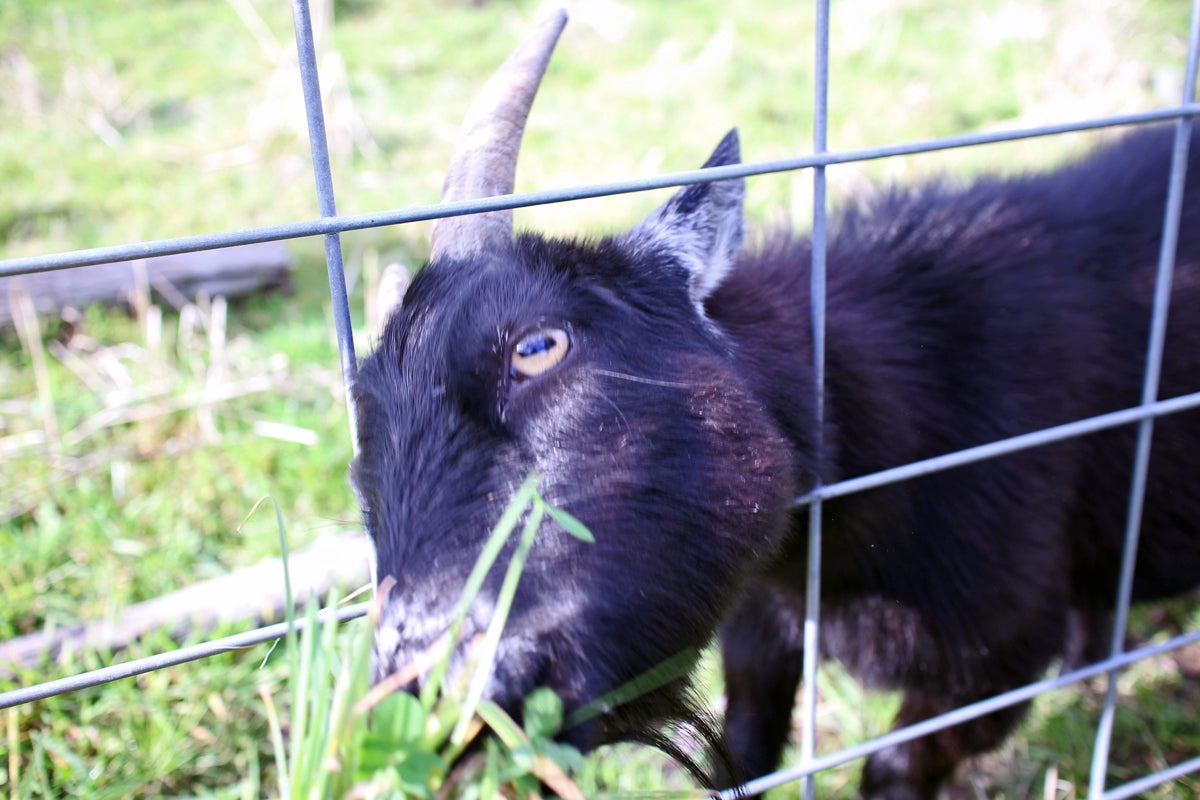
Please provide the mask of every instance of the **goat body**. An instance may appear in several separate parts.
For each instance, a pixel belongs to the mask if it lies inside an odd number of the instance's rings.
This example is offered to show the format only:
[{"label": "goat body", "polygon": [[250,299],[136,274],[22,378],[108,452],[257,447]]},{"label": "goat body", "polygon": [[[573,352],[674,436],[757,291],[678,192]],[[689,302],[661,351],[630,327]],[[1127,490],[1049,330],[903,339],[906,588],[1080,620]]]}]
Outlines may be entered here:
[{"label": "goat body", "polygon": [[[1140,397],[1160,240],[1172,131],[1162,128],[1136,132],[1063,169],[1040,175],[893,191],[842,215],[830,233],[823,482],[836,481],[1137,404]],[[905,690],[898,725],[908,724],[1035,680],[1065,651],[1069,612],[1103,623],[1116,598],[1136,432],[1129,426],[966,466],[825,503],[823,522],[821,649],[871,684]],[[790,706],[799,679],[807,518],[795,512],[781,553],[769,561],[721,631],[729,698],[726,738],[751,775],[773,770],[790,724]],[[801,486],[811,483],[811,367],[786,352],[808,353],[808,242],[786,235],[744,259],[707,304],[713,320],[755,361],[747,379],[795,448]],[[1200,583],[1200,452],[1200,414],[1189,412],[1157,420],[1133,592],[1135,601],[1170,596]],[[1025,710],[1019,706],[882,753],[869,761],[862,788],[868,797],[929,797],[963,756],[991,748],[1018,722]],[[1200,390],[1200,190],[1192,187],[1184,209],[1159,397],[1172,397]],[[1193,137],[1189,184],[1200,182],[1200,137]],[[1070,657],[1105,655],[1103,640]]]},{"label": "goat body", "polygon": [[[415,278],[356,379],[360,454],[352,468],[381,577],[393,577],[376,638],[375,676],[392,674],[445,631],[482,544],[518,483],[537,470],[544,499],[578,517],[596,537],[586,545],[549,522],[532,548],[486,692],[512,711],[533,687],[548,686],[576,710],[682,652],[700,648],[719,632],[728,685],[726,782],[774,769],[787,737],[802,655],[807,512],[792,501],[819,482],[827,483],[1137,404],[1140,396],[1169,164],[1171,131],[1159,128],[1136,131],[1074,164],[1042,174],[889,191],[843,212],[832,224],[828,246],[827,359],[823,430],[816,430],[807,239],[789,231],[766,236],[762,248],[742,250],[742,180],[687,186],[632,231],[592,241],[563,241],[530,234],[443,249]],[[870,684],[904,690],[899,725],[1033,681],[1065,651],[1070,613],[1102,617],[1115,597],[1135,433],[1126,426],[826,501],[823,508],[822,654],[839,659]],[[1200,412],[1183,412],[1157,421],[1134,588],[1139,601],[1180,593],[1200,581]],[[890,800],[931,797],[961,759],[997,745],[1024,713],[1016,707],[877,753],[864,769],[863,794]],[[1193,138],[1160,397],[1200,390],[1200,138]],[[586,748],[620,738],[647,738],[646,726],[680,710],[677,681],[568,729],[564,737]],[[503,571],[494,569],[466,621],[464,640],[487,625]],[[706,166],[737,163],[739,143],[731,132]]]}]

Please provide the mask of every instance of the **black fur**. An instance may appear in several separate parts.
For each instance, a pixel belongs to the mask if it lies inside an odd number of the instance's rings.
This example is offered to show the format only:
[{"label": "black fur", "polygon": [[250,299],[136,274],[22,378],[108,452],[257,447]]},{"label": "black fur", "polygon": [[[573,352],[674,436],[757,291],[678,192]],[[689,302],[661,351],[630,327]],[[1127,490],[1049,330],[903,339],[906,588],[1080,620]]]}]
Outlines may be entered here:
[{"label": "black fur", "polygon": [[[352,470],[383,575],[395,576],[376,653],[376,676],[391,673],[442,632],[485,536],[518,483],[536,468],[546,500],[579,516],[597,538],[586,546],[548,523],[535,547],[502,643],[489,694],[514,709],[529,689],[548,684],[574,709],[682,651],[703,646],[719,628],[730,692],[724,739],[738,766],[725,780],[774,769],[787,735],[800,664],[807,515],[790,501],[813,485],[819,463],[828,483],[1138,403],[1168,175],[1170,128],[1134,132],[1075,164],[1043,174],[889,191],[840,213],[830,229],[824,454],[815,453],[807,238],[784,232],[726,264],[741,239],[741,181],[689,187],[633,232],[588,243],[519,236],[510,250],[432,264],[419,273],[356,382],[361,453]],[[1133,453],[1134,430],[1126,427],[830,501],[824,517],[822,653],[841,660],[869,684],[904,689],[901,725],[1036,679],[1066,648],[1068,614],[1102,617],[1113,601]],[[1141,601],[1178,593],[1200,582],[1200,414],[1185,413],[1158,420],[1134,592]],[[871,798],[929,798],[962,758],[995,746],[1021,718],[1017,708],[878,754],[865,767],[863,792]],[[1200,390],[1200,136],[1194,136],[1160,397]],[[674,685],[567,732],[581,746],[637,735],[652,718],[670,717],[681,697]],[[514,341],[539,326],[564,329],[571,347],[562,362],[539,377],[520,379],[508,367]],[[736,163],[738,143],[731,135],[709,164]],[[472,625],[482,628],[490,611],[486,596],[473,610]]]}]

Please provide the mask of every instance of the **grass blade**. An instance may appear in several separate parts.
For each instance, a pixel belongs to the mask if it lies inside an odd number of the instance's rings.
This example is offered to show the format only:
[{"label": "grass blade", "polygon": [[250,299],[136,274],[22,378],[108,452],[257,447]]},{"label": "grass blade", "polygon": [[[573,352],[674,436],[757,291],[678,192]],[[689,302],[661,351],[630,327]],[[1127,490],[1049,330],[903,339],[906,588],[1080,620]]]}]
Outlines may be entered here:
[{"label": "grass blade", "polygon": [[546,512],[569,534],[579,540],[589,544],[594,544],[595,540],[593,535],[579,519],[563,509],[550,506],[546,506]]},{"label": "grass blade", "polygon": [[308,739],[310,700],[313,688],[315,664],[319,642],[317,632],[317,606],[315,598],[310,598],[305,611],[306,634],[300,638],[299,656],[298,663],[293,659],[292,667],[296,670],[293,686],[292,710],[293,720],[291,732],[293,783],[294,797],[308,798],[311,794],[311,764],[304,744]]},{"label": "grass blade", "polygon": [[563,727],[568,728],[576,726],[592,718],[665,686],[689,674],[700,655],[694,650],[684,650],[598,698],[578,708],[567,717]]},{"label": "grass blade", "polygon": [[19,796],[20,780],[19,740],[18,727],[20,710],[14,706],[7,710],[6,717],[6,728],[8,747],[8,781],[11,791],[11,795],[15,798]]},{"label": "grass blade", "polygon": [[290,797],[289,764],[288,753],[284,743],[281,726],[277,709],[270,691],[266,686],[259,686],[259,694],[265,706],[268,727],[275,759],[279,795],[281,799]]},{"label": "grass blade", "polygon": [[537,751],[532,742],[515,720],[498,705],[490,701],[482,701],[478,707],[478,714],[496,734],[499,739],[511,750],[524,749],[532,754],[532,774],[563,800],[585,800],[583,793],[575,783],[554,760]]},{"label": "grass blade", "polygon": [[526,520],[518,546],[509,563],[482,646],[478,651],[476,671],[473,675],[459,719],[451,736],[451,741],[457,744],[461,742],[481,697],[492,670],[495,654],[514,599],[527,557],[544,516],[545,506],[540,497],[535,494],[533,498],[533,506]]}]

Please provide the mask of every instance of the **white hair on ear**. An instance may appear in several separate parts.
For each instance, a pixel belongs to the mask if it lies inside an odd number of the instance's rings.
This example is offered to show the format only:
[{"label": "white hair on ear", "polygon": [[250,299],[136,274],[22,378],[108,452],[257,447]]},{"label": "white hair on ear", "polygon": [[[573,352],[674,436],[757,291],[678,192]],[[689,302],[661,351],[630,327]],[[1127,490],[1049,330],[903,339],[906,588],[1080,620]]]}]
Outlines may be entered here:
[{"label": "white hair on ear", "polygon": [[[655,248],[671,252],[687,271],[689,296],[702,316],[705,301],[721,283],[737,259],[743,240],[743,204],[745,189],[744,179],[735,178],[683,187],[662,206],[625,235],[625,242],[638,250]],[[713,167],[739,163],[740,159],[737,131],[730,131],[704,166]]]}]

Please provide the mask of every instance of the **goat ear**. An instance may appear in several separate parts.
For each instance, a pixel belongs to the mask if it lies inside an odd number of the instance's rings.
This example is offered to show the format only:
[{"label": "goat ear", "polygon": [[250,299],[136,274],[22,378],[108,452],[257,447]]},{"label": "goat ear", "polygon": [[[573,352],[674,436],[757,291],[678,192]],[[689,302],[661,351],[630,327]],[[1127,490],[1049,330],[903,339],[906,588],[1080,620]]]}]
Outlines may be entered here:
[{"label": "goat ear", "polygon": [[[704,300],[717,288],[736,260],[743,241],[743,202],[745,190],[745,179],[737,178],[708,183],[696,184],[682,188],[673,197],[628,233],[625,240],[639,250],[644,247],[665,248],[675,254],[689,272],[689,293],[693,302],[702,313]],[[734,128],[722,140],[705,164],[704,168],[740,164],[740,150],[737,132]]]}]

